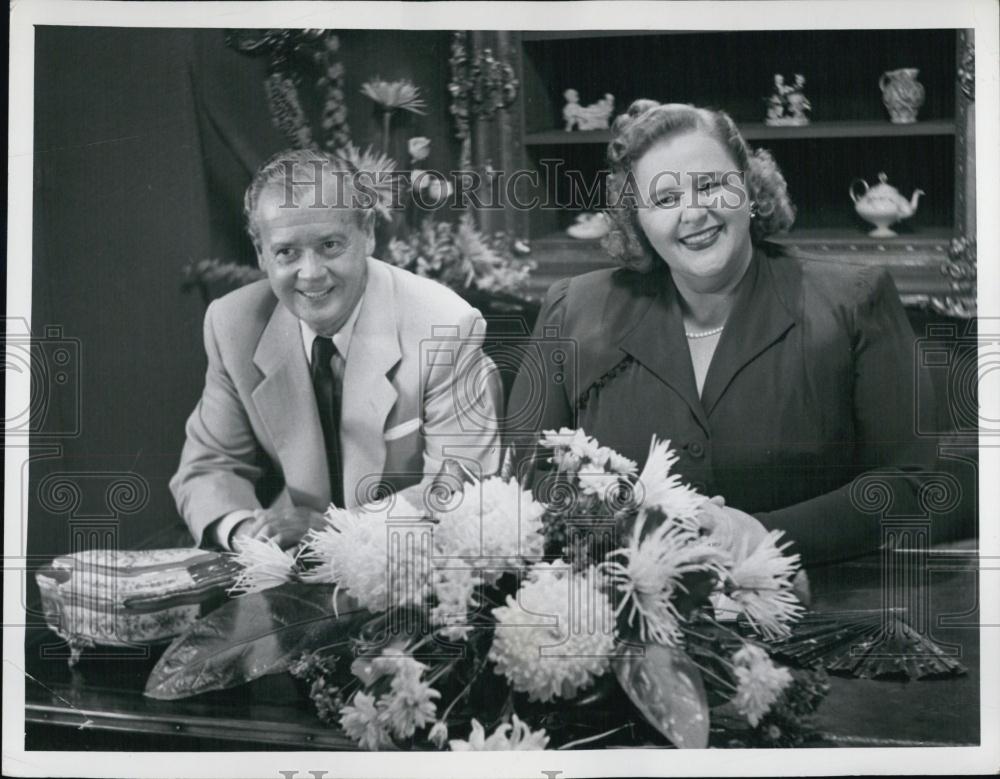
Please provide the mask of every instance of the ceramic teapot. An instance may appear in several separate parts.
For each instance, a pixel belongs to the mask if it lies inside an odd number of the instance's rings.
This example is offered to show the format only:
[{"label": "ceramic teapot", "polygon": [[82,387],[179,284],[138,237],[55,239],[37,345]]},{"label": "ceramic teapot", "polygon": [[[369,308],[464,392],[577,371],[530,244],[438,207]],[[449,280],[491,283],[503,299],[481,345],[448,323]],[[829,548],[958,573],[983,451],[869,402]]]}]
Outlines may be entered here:
[{"label": "ceramic teapot", "polygon": [[[897,234],[888,227],[894,223],[913,216],[917,209],[919,197],[926,193],[916,188],[908,202],[895,187],[888,184],[886,174],[880,171],[878,184],[870,187],[864,179],[855,179],[851,184],[849,192],[857,213],[864,219],[874,225],[875,229],[868,234],[873,238],[895,237]],[[855,186],[859,183],[864,184],[864,193],[859,197],[855,191]]]}]

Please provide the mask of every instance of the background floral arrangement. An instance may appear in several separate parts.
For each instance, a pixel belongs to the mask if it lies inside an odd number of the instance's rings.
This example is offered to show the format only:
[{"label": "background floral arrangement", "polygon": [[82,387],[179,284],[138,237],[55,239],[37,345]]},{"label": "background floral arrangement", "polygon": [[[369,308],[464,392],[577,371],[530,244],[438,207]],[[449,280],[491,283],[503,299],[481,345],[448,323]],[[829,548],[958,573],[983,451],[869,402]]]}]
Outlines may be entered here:
[{"label": "background floral arrangement", "polygon": [[[791,593],[798,557],[785,555],[776,531],[752,549],[721,532],[708,533],[698,519],[703,498],[670,472],[676,459],[667,442],[654,439],[644,469],[578,431],[547,432],[540,443],[552,467],[530,492],[515,479],[444,472],[426,492],[407,491],[356,510],[329,509],[326,528],[312,533],[297,551],[283,551],[269,541],[250,541],[237,555],[243,569],[232,589],[242,594],[177,638],[152,672],[145,691],[152,697],[177,698],[286,670],[302,680],[322,719],[338,727],[363,750],[408,747],[462,750],[529,749],[650,742],[685,747],[707,747],[713,720],[722,743],[795,743],[808,733],[808,717],[825,691],[822,678],[775,664],[768,643],[787,636],[804,609]],[[261,653],[242,631],[255,624],[275,642],[275,621],[292,631],[279,640],[281,653]],[[283,618],[274,607],[285,599],[295,606]],[[232,662],[219,661],[235,645],[241,647]]]},{"label": "background floral arrangement", "polygon": [[507,235],[501,232],[488,239],[476,227],[470,214],[464,214],[457,224],[427,218],[404,239],[393,239],[389,242],[386,261],[420,275],[437,280],[456,290],[474,289],[486,292],[516,294],[521,292],[536,264],[532,261],[515,259]]},{"label": "background floral arrangement", "polygon": [[[341,41],[333,31],[318,29],[300,30],[229,31],[226,44],[245,55],[269,59],[264,88],[272,121],[293,148],[319,148],[349,161],[355,169],[371,177],[378,195],[377,256],[400,267],[444,283],[462,295],[470,292],[519,297],[535,265],[512,252],[513,241],[502,232],[487,238],[476,229],[472,216],[465,212],[456,223],[435,218],[434,212],[447,204],[454,191],[448,179],[423,169],[430,154],[430,140],[420,136],[409,138],[410,172],[397,170],[397,161],[390,157],[393,117],[400,111],[424,116],[428,105],[419,87],[406,79],[388,81],[377,76],[363,83],[360,90],[381,113],[380,152],[353,144],[344,101],[346,72],[338,57]],[[191,261],[182,268],[182,291],[198,289],[206,301],[265,276],[258,268],[214,258]],[[452,42],[452,80],[449,85],[450,107],[462,145],[462,167],[468,167],[468,132],[469,66],[475,76],[483,66],[498,67],[487,50],[487,63],[468,65],[457,33]],[[512,94],[494,100],[495,107],[504,107],[514,98]],[[489,308],[489,301],[473,300],[474,305]],[[318,115],[314,117],[313,103],[318,103]]]}]

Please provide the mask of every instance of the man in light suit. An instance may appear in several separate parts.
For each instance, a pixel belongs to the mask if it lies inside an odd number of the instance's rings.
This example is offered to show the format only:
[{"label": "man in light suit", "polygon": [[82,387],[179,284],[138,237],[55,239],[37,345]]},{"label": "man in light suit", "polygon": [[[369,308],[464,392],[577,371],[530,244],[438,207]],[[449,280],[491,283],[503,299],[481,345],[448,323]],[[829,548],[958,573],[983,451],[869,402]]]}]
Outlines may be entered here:
[{"label": "man in light suit", "polygon": [[485,325],[478,312],[445,287],[370,257],[374,246],[372,189],[359,189],[344,162],[310,150],[280,153],[262,166],[247,191],[245,205],[248,229],[267,277],[212,302],[205,315],[204,336],[208,365],[202,397],[188,421],[180,466],[169,486],[197,543],[233,548],[246,536],[273,537],[284,547],[297,544],[309,529],[322,525],[322,512],[332,503],[350,508],[377,498],[385,490],[430,483],[448,456],[487,476],[498,469],[502,390],[494,364],[481,351]]}]

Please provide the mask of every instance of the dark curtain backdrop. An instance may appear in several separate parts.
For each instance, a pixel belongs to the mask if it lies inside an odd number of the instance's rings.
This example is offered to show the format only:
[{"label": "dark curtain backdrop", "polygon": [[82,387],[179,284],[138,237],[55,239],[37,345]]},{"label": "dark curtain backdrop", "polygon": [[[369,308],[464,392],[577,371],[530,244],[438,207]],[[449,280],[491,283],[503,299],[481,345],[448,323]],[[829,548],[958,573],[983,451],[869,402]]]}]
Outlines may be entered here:
[{"label": "dark curtain backdrop", "polygon": [[[36,27],[32,332],[37,336],[53,325],[80,355],[71,367],[79,385],[33,387],[47,398],[46,432],[80,431],[71,437],[35,436],[28,482],[29,554],[36,564],[59,554],[101,544],[128,548],[191,543],[166,486],[178,463],[184,423],[199,397],[205,365],[201,334],[204,305],[199,295],[180,291],[183,265],[207,257],[255,262],[242,226],[242,194],[256,165],[287,144],[271,123],[263,87],[267,62],[238,54],[224,46],[224,30],[194,30]],[[427,116],[397,115],[392,153],[405,168],[407,138],[420,134],[432,139],[430,165],[443,168],[459,157],[448,112],[448,32],[343,31],[341,37],[347,107],[354,143],[379,144],[379,118],[372,103],[359,92],[362,83],[374,77],[410,79],[420,87],[428,105]]]}]

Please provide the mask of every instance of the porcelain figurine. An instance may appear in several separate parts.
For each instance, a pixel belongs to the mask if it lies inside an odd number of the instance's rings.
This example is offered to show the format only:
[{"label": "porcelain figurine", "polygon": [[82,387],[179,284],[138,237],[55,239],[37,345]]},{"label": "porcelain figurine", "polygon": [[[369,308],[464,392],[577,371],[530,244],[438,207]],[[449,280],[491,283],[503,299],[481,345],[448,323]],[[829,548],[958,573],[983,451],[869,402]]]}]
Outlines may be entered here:
[{"label": "porcelain figurine", "polygon": [[770,126],[801,126],[810,123],[806,113],[811,110],[811,104],[804,94],[805,78],[802,74],[795,74],[795,82],[791,85],[786,84],[783,74],[774,74],[774,91],[767,99],[768,108],[765,123]]},{"label": "porcelain figurine", "polygon": [[[909,201],[904,198],[896,188],[887,183],[887,175],[883,172],[879,172],[879,184],[870,187],[864,179],[855,179],[852,183],[849,191],[857,213],[864,219],[874,225],[875,229],[868,234],[872,237],[881,238],[895,237],[897,233],[889,229],[892,224],[913,216],[917,210],[919,197],[925,193],[920,189],[915,189]],[[858,182],[864,185],[864,193],[859,197],[855,191],[855,186]]]},{"label": "porcelain figurine", "polygon": [[566,131],[579,130],[609,130],[610,117],[614,109],[614,96],[609,93],[589,106],[583,106],[579,104],[579,93],[574,89],[566,89],[563,95],[567,102],[563,109],[563,115]]},{"label": "porcelain figurine", "polygon": [[571,88],[564,91],[563,95],[566,103],[563,109],[563,116],[565,123],[565,131],[569,132],[578,127],[579,123],[579,113],[583,108],[579,103],[579,93],[574,89]]}]

